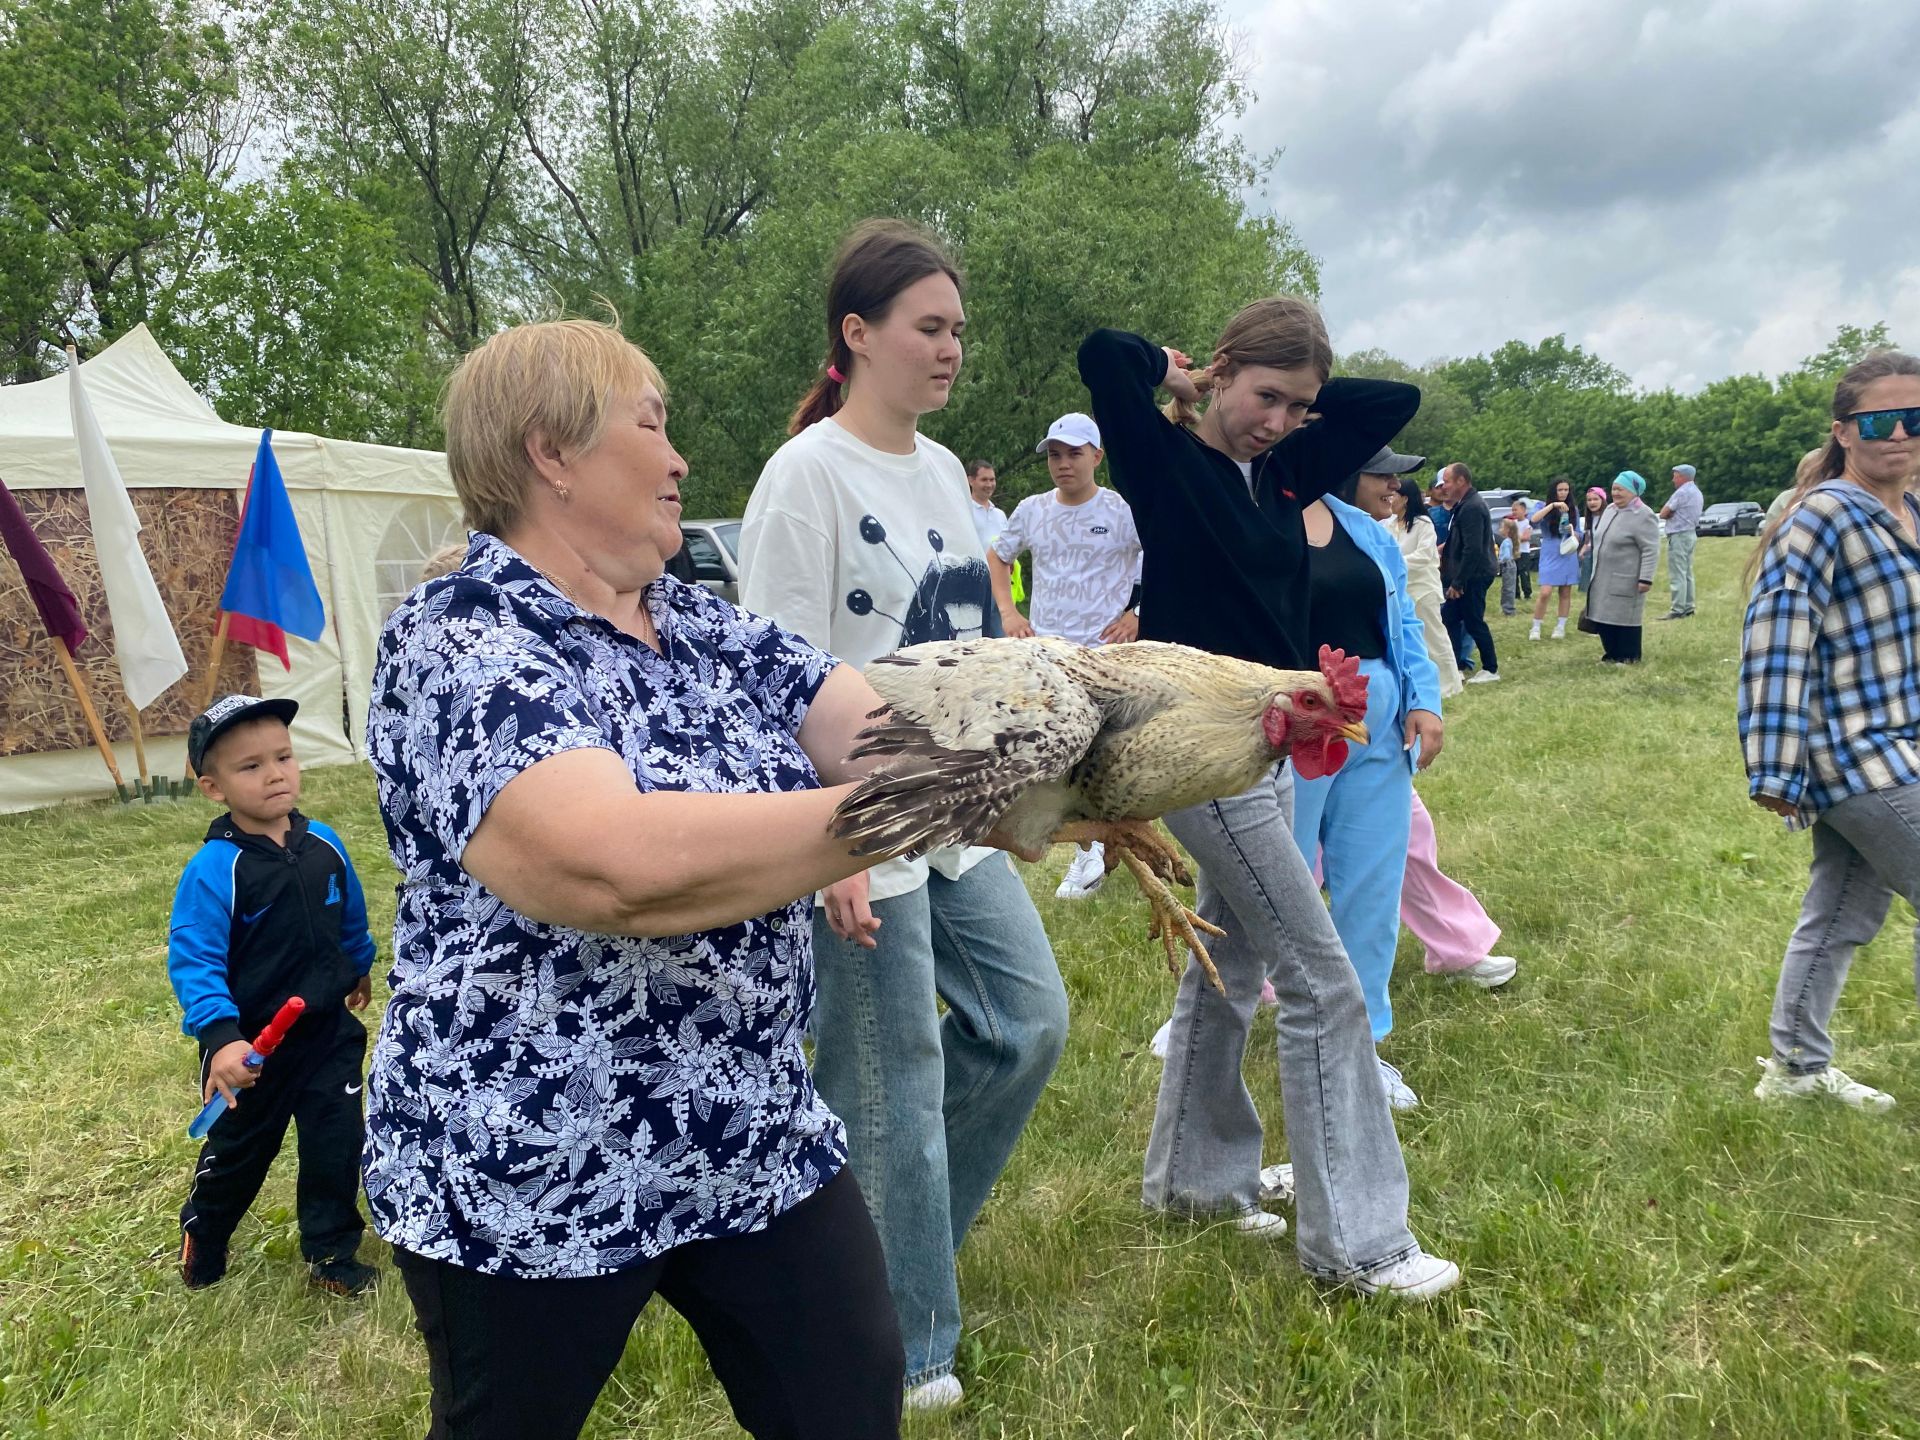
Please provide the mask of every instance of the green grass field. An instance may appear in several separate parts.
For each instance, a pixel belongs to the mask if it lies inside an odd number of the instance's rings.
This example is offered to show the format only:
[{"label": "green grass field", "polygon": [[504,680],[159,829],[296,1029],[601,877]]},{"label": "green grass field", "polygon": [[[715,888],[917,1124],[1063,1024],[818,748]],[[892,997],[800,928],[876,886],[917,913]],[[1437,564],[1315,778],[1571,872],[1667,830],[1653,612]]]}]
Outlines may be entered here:
[{"label": "green grass field", "polygon": [[[1518,980],[1497,995],[1428,980],[1409,939],[1394,983],[1398,1028],[1387,1049],[1426,1104],[1401,1120],[1419,1235],[1467,1271],[1458,1295],[1415,1310],[1322,1294],[1296,1271],[1291,1247],[1141,1213],[1137,1188],[1158,1073],[1146,1046],[1173,993],[1129,881],[1071,907],[1050,898],[1066,854],[1030,872],[1075,1004],[1068,1054],[961,1261],[967,1408],[909,1431],[951,1437],[1756,1436],[1920,1435],[1920,1186],[1915,1185],[1920,1060],[1906,907],[1860,959],[1837,1021],[1841,1064],[1903,1100],[1879,1119],[1833,1108],[1764,1109],[1751,1099],[1780,950],[1798,908],[1808,847],[1746,802],[1733,722],[1739,565],[1749,541],[1703,543],[1701,619],[1648,627],[1646,665],[1626,672],[1601,667],[1591,638],[1526,645],[1524,620],[1497,620],[1506,680],[1453,702],[1446,755],[1422,783],[1448,869],[1479,892],[1523,963]],[[133,809],[85,806],[0,819],[0,1378],[0,1429],[15,1436],[411,1437],[425,1430],[425,1361],[394,1275],[364,1304],[313,1292],[298,1261],[290,1166],[280,1168],[237,1238],[230,1279],[190,1297],[173,1270],[177,1209],[191,1170],[192,1057],[163,973],[166,920],[175,876],[211,816],[204,803]],[[593,1436],[737,1434],[687,1329],[661,1305],[640,1326],[588,1429]],[[311,772],[304,807],[335,824],[356,850],[385,954],[392,895],[367,771]],[[1269,1027],[1248,1068],[1282,1154]]]}]

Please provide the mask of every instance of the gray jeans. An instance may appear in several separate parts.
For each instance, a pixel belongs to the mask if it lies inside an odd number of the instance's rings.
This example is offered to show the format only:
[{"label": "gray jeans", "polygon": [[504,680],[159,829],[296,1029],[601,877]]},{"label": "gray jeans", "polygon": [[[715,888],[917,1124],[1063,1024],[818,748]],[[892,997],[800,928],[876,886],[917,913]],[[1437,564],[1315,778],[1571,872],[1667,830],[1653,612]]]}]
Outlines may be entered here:
[{"label": "gray jeans", "polygon": [[1346,1276],[1397,1260],[1416,1247],[1407,1225],[1408,1179],[1376,1060],[1361,987],[1292,835],[1292,777],[1278,768],[1246,794],[1168,815],[1167,826],[1198,862],[1198,913],[1229,933],[1208,946],[1228,993],[1222,998],[1190,963],[1180,983],[1145,1169],[1142,1199],[1147,1206],[1193,1212],[1240,1211],[1256,1205],[1263,1131],[1242,1075],[1242,1064],[1263,979],[1271,979],[1278,999],[1277,1032],[1283,1111],[1295,1178],[1298,1256],[1304,1270],[1327,1277]]},{"label": "gray jeans", "polygon": [[[1771,1020],[1773,1057],[1794,1075],[1815,1073],[1830,1065],[1834,1049],[1827,1029],[1857,948],[1879,934],[1895,893],[1920,907],[1920,784],[1849,797],[1821,815],[1812,828],[1812,864],[1801,916],[1786,950]],[[1915,984],[1920,987],[1920,933],[1916,931]]]},{"label": "gray jeans", "polygon": [[1668,535],[1668,564],[1671,598],[1670,613],[1690,615],[1695,612],[1695,586],[1693,562],[1697,537],[1695,532],[1687,531]]}]

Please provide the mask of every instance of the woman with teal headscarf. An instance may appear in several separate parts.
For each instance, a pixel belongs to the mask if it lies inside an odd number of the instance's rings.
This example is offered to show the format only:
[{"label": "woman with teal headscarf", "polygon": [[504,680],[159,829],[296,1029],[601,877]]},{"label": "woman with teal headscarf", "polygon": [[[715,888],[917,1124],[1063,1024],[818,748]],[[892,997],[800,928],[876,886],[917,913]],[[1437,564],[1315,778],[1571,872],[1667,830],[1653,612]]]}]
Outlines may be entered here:
[{"label": "woman with teal headscarf", "polygon": [[1592,527],[1592,578],[1586,616],[1601,638],[1604,664],[1633,664],[1641,660],[1645,597],[1652,583],[1659,546],[1659,527],[1652,510],[1641,499],[1647,482],[1638,474],[1628,469],[1616,476],[1611,488],[1612,501]]}]

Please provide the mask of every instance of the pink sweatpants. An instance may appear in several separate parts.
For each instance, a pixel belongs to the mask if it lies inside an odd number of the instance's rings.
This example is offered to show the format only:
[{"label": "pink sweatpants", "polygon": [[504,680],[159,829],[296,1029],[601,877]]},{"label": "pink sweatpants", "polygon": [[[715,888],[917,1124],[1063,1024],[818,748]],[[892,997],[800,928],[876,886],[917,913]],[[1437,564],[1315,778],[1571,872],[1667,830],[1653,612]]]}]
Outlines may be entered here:
[{"label": "pink sweatpants", "polygon": [[[1400,913],[1401,922],[1426,947],[1425,970],[1432,975],[1466,969],[1492,953],[1501,933],[1472,893],[1445,875],[1438,867],[1436,837],[1432,820],[1416,789],[1412,797],[1409,855],[1404,873]],[[1316,854],[1312,867],[1315,884],[1323,884],[1322,858]],[[1261,993],[1260,1004],[1270,1006],[1276,1003],[1270,981]]]},{"label": "pink sweatpants", "polygon": [[1439,870],[1434,825],[1417,792],[1413,795],[1409,854],[1404,876],[1401,903],[1401,921],[1426,947],[1425,968],[1428,973],[1444,973],[1465,968],[1492,954],[1501,932],[1474,896]]}]

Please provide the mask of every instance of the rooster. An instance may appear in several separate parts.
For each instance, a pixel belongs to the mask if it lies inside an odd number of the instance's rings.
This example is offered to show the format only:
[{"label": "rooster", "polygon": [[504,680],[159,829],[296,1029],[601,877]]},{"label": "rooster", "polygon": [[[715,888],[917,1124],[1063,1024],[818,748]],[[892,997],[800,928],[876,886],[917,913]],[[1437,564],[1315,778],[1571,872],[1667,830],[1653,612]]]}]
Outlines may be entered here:
[{"label": "rooster", "polygon": [[865,675],[885,704],[859,736],[851,758],[878,760],[877,768],[836,809],[829,828],[859,854],[917,854],[939,846],[992,842],[1033,862],[1053,843],[1104,841],[1108,868],[1125,863],[1148,899],[1170,969],[1178,974],[1184,940],[1217,990],[1224,990],[1199,932],[1224,935],[1182,903],[1168,884],[1192,882],[1180,855],[1150,824],[1163,814],[1245,792],[1277,761],[1291,756],[1297,774],[1309,779],[1333,773],[1345,759],[1349,739],[1365,744],[1366,683],[1357,658],[1322,646],[1319,673],[1281,670],[1172,644],[1143,641],[1088,650],[1057,639],[947,641],[918,645],[872,662]]}]

